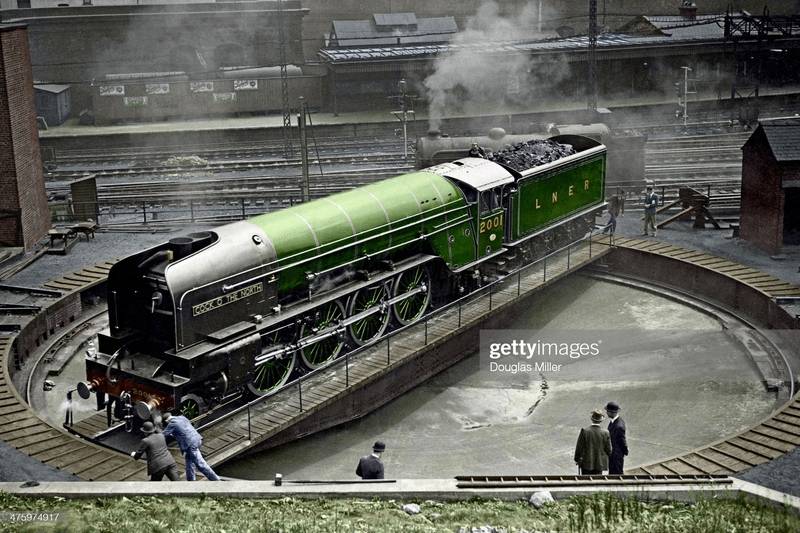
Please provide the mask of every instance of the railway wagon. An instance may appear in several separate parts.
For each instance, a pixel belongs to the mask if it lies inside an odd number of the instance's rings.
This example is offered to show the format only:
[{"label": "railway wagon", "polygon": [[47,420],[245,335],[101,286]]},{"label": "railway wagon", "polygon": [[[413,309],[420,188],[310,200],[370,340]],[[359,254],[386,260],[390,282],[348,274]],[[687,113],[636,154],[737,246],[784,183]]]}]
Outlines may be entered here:
[{"label": "railway wagon", "polygon": [[[99,334],[97,354],[86,358],[86,380],[77,386],[81,398],[96,393],[97,407],[121,417],[134,411],[142,421],[158,410],[178,410],[191,417],[235,396],[264,394],[282,386],[300,373],[321,367],[347,351],[379,339],[392,328],[413,323],[435,307],[472,290],[491,277],[502,275],[495,268],[497,258],[505,256],[523,262],[585,234],[603,204],[606,149],[599,142],[580,136],[558,136],[544,142],[560,150],[560,155],[530,168],[478,158],[466,158],[417,171],[279,211],[178,238],[123,259],[110,270],[108,281],[109,329]],[[504,161],[515,161],[513,150]]]},{"label": "railway wagon", "polygon": [[[92,105],[96,124],[106,124],[128,121],[163,120],[167,119],[256,113],[279,112],[282,108],[280,75],[275,68],[249,68],[245,69],[225,69],[220,71],[217,77],[198,79],[191,78],[183,72],[124,74],[110,75],[92,86]],[[291,94],[303,95],[310,108],[319,108],[322,103],[322,86],[318,75],[304,75],[299,67],[289,66],[288,88]]]},{"label": "railway wagon", "polygon": [[648,136],[628,133],[618,134],[611,131],[604,123],[592,124],[553,124],[543,125],[541,134],[507,134],[503,128],[492,128],[486,135],[468,136],[447,136],[438,131],[430,131],[427,135],[418,137],[416,141],[415,160],[416,168],[424,168],[463,157],[467,152],[474,141],[486,150],[493,151],[502,149],[507,145],[531,139],[545,139],[555,135],[579,135],[591,138],[605,145],[608,151],[606,176],[608,184],[630,185],[643,184],[645,177],[645,144]]}]

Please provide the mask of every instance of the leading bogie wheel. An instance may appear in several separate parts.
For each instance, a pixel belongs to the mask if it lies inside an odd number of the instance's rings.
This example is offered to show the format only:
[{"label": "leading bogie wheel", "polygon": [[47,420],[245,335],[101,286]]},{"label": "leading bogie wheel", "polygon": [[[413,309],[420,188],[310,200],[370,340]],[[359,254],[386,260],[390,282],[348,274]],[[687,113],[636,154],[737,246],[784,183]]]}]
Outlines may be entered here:
[{"label": "leading bogie wheel", "polygon": [[191,393],[183,396],[179,402],[178,413],[190,420],[199,416],[207,410],[207,404],[203,398],[196,394]]}]

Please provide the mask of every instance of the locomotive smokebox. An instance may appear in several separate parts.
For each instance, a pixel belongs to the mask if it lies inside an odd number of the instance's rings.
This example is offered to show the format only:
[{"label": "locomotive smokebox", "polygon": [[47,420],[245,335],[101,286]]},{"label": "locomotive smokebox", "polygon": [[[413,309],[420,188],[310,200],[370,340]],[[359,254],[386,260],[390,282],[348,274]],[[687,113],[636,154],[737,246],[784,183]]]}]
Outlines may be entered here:
[{"label": "locomotive smokebox", "polygon": [[427,132],[427,136],[430,138],[434,139],[442,137],[441,136],[441,131],[437,129],[432,129]]}]

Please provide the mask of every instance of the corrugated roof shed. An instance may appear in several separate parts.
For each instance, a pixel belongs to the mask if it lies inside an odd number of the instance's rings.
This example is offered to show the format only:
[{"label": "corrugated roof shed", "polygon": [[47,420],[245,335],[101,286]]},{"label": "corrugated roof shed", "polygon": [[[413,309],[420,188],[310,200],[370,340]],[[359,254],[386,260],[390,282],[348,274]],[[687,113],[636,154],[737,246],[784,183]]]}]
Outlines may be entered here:
[{"label": "corrugated roof shed", "polygon": [[783,163],[790,162],[800,162],[800,123],[788,123],[784,124],[769,124],[760,126],[766,136],[767,142],[776,160]]},{"label": "corrugated roof shed", "polygon": [[418,18],[412,13],[398,13],[394,14],[375,14],[371,20],[333,20],[330,35],[330,46],[335,47],[362,47],[385,46],[421,43],[435,43],[448,41],[451,35],[455,34],[458,30],[454,17],[450,16],[442,17]]}]

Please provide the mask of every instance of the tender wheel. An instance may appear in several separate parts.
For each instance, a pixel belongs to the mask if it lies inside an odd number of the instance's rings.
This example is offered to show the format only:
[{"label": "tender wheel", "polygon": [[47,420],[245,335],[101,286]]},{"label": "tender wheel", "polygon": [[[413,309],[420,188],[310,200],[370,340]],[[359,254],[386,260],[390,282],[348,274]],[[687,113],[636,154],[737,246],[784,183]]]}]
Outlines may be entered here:
[{"label": "tender wheel", "polygon": [[392,295],[396,297],[417,289],[423,290],[393,305],[392,310],[394,316],[398,323],[404,326],[412,323],[421,318],[427,309],[431,299],[431,279],[428,269],[422,265],[400,274],[394,281]]},{"label": "tender wheel", "polygon": [[207,405],[204,399],[197,395],[190,393],[181,398],[178,408],[178,413],[190,420],[197,417],[202,414],[207,410]]},{"label": "tender wheel", "polygon": [[[385,331],[389,323],[390,315],[387,308],[382,309],[367,316],[349,326],[348,331],[353,341],[359,345],[364,345],[375,339],[379,338]],[[371,308],[378,306],[384,301],[389,299],[389,291],[387,283],[359,289],[351,299],[348,311],[349,318]]]},{"label": "tender wheel", "polygon": [[[256,366],[253,378],[247,385],[247,389],[255,396],[262,396],[283,386],[289,379],[296,364],[296,355],[293,351],[278,358],[272,358]],[[280,329],[265,337],[265,345],[264,353],[286,346],[295,340],[297,327],[291,325]]]},{"label": "tender wheel", "polygon": [[[300,338],[302,339],[333,326],[345,318],[344,306],[337,300],[323,305],[316,309],[302,324]],[[341,353],[344,343],[342,339],[337,335],[305,347],[300,350],[300,356],[304,365],[312,370],[323,366]]]}]

